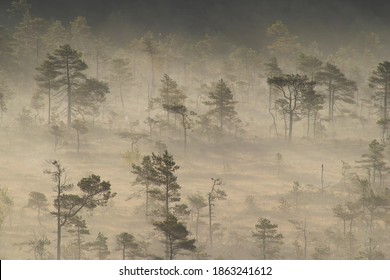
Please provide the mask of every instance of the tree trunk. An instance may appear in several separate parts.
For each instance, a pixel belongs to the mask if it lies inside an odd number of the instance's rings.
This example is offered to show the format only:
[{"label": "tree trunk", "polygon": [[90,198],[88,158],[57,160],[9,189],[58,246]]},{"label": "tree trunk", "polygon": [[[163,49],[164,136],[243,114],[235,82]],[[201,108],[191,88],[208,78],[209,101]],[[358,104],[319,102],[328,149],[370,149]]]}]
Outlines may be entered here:
[{"label": "tree trunk", "polygon": [[183,113],[182,118],[182,122],[184,134],[184,152],[186,152],[187,148],[187,132],[185,122],[185,117]]},{"label": "tree trunk", "polygon": [[146,198],[145,213],[146,218],[149,214],[149,184],[146,184]]},{"label": "tree trunk", "polygon": [[209,236],[210,248],[214,247],[213,246],[212,229],[212,207],[211,198],[211,194],[209,194],[208,197],[209,214]]},{"label": "tree trunk", "polygon": [[293,114],[292,110],[290,110],[289,117],[289,131],[288,142],[291,143],[292,141],[292,137],[293,121]]},{"label": "tree trunk", "polygon": [[77,231],[77,236],[78,252],[78,260],[81,260],[81,240],[80,229],[78,226]]},{"label": "tree trunk", "polygon": [[41,209],[38,205],[38,221],[40,226],[42,226],[41,221],[40,214],[41,210],[40,212]]},{"label": "tree trunk", "polygon": [[69,59],[67,55],[66,62],[66,67],[67,85],[67,97],[68,101],[67,114],[67,125],[69,129],[71,126],[71,101],[72,103],[71,96],[71,89],[70,74],[69,63]]},{"label": "tree trunk", "polygon": [[269,86],[269,112],[273,120],[273,125],[275,130],[276,136],[278,136],[278,132],[277,128],[276,121],[274,114],[272,112],[272,107],[271,109],[272,101],[272,88],[273,87]]},{"label": "tree trunk", "polygon": [[61,192],[60,187],[61,189],[61,179],[62,178],[58,177],[57,192],[57,199],[58,203],[57,210],[57,260],[60,260],[61,258],[61,219],[60,221],[61,215],[61,202],[60,198]]},{"label": "tree trunk", "polygon": [[307,115],[307,119],[308,117],[307,122],[307,137],[309,137],[310,127],[310,110],[308,110]]},{"label": "tree trunk", "polygon": [[51,123],[51,92],[50,83],[49,81],[48,97],[48,126],[50,129]]}]

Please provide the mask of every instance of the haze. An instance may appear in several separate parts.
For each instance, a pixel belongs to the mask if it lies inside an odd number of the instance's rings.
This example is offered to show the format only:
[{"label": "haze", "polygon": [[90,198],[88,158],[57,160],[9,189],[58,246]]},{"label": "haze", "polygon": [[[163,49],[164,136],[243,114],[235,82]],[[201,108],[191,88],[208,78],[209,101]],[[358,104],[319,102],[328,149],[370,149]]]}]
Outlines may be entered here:
[{"label": "haze", "polygon": [[390,83],[388,2],[383,1],[260,1],[55,1],[18,0],[0,2],[0,259],[388,259],[390,246],[389,137],[389,105]]}]

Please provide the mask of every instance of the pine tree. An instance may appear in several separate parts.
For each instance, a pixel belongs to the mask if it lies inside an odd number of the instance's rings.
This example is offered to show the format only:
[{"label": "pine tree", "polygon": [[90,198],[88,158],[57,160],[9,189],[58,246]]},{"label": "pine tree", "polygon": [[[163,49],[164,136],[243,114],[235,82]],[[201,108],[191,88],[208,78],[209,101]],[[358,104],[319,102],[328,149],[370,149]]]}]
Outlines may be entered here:
[{"label": "pine tree", "polygon": [[255,226],[255,232],[253,232],[253,235],[258,242],[264,259],[275,257],[279,250],[279,246],[282,242],[283,236],[281,233],[278,233],[278,225],[270,223],[272,222],[265,218],[258,218],[258,222]]},{"label": "pine tree", "polygon": [[191,115],[196,115],[196,113],[192,111],[189,111],[185,105],[181,105],[180,104],[176,105],[164,105],[164,109],[175,114],[180,115],[184,136],[184,152],[186,152],[187,148],[187,130],[192,127],[191,126],[191,121],[189,117]]},{"label": "pine tree", "polygon": [[309,136],[310,128],[310,122],[312,116],[313,118],[313,136],[315,137],[316,135],[315,126],[318,115],[318,112],[323,109],[323,105],[325,102],[323,95],[317,93],[315,89],[314,88],[314,84],[310,86],[309,86],[306,90],[302,92],[302,98],[301,103],[302,107],[301,107],[304,114],[306,115],[307,119],[307,136]]},{"label": "pine tree", "polygon": [[227,195],[226,195],[225,191],[224,191],[217,187],[222,185],[222,180],[219,178],[210,178],[213,182],[212,188],[208,194],[208,208],[209,228],[209,244],[212,249],[213,245],[213,224],[212,220],[213,214],[213,207],[215,206],[214,201],[217,200],[221,200],[225,199]]},{"label": "pine tree", "polygon": [[107,242],[108,238],[103,234],[100,231],[95,241],[94,242],[90,242],[86,244],[86,247],[91,249],[92,250],[96,251],[98,259],[101,260],[105,260],[110,254],[110,253]]},{"label": "pine tree", "polygon": [[140,43],[142,51],[146,53],[150,58],[151,66],[151,72],[150,91],[149,98],[154,96],[155,80],[155,68],[156,58],[158,54],[159,50],[158,49],[158,43],[155,39],[153,33],[149,31],[140,39]]},{"label": "pine tree", "polygon": [[178,253],[182,250],[194,251],[196,249],[195,245],[195,239],[188,239],[189,232],[188,231],[183,223],[179,222],[177,218],[172,214],[168,213],[163,221],[158,221],[153,223],[156,229],[162,232],[166,236],[167,252],[167,257],[172,261]]},{"label": "pine tree", "polygon": [[339,103],[354,104],[355,102],[354,97],[357,87],[355,82],[347,79],[340,69],[330,63],[326,63],[322,70],[316,73],[315,80],[326,87],[328,94],[328,104],[329,108],[328,117],[330,124],[332,124],[334,117],[335,104]]},{"label": "pine tree", "polygon": [[81,53],[74,49],[72,49],[70,45],[66,44],[61,46],[53,52],[53,54],[49,55],[47,61],[48,65],[53,65],[54,69],[56,72],[56,80],[58,87],[66,93],[67,105],[67,125],[69,129],[71,127],[72,119],[73,100],[75,93],[76,89],[85,81],[86,77],[83,71],[87,69],[87,65],[81,58]]},{"label": "pine tree", "polygon": [[297,75],[287,75],[278,77],[268,78],[267,82],[274,87],[282,94],[281,98],[276,101],[282,109],[282,112],[286,115],[288,115],[288,142],[292,142],[292,137],[294,117],[298,114],[300,106],[300,101],[302,97],[303,92],[307,91],[314,86],[313,82],[308,81],[308,77],[295,74]]},{"label": "pine tree", "polygon": [[317,73],[321,70],[323,62],[316,57],[314,56],[309,56],[302,53],[299,55],[298,62],[298,69],[303,72],[303,74],[309,77],[310,77],[311,81],[314,81],[316,76],[317,76]]},{"label": "pine tree", "polygon": [[51,113],[52,103],[53,94],[56,92],[52,92],[59,88],[59,83],[56,82],[56,78],[60,73],[56,68],[56,66],[53,61],[45,60],[40,66],[36,68],[38,74],[34,77],[40,89],[44,91],[48,99],[47,104],[48,104],[47,108],[48,108],[47,124],[50,128]]},{"label": "pine tree", "polygon": [[100,176],[92,174],[89,177],[83,178],[79,181],[77,185],[83,195],[69,194],[68,193],[73,187],[73,185],[66,182],[65,170],[59,162],[55,160],[50,163],[54,166],[54,170],[47,170],[44,172],[51,176],[56,185],[55,187],[56,197],[54,200],[54,206],[56,211],[50,213],[55,216],[57,220],[57,259],[61,259],[61,248],[62,228],[68,223],[70,219],[76,216],[83,208],[92,209],[96,208],[98,206],[105,206],[110,198],[114,197],[117,194],[111,192],[111,184],[106,181],[101,181]]},{"label": "pine tree", "polygon": [[169,128],[170,122],[170,113],[172,112],[172,108],[174,108],[178,106],[184,106],[184,102],[187,97],[186,96],[178,87],[177,83],[171,78],[166,74],[164,74],[164,76],[162,80],[161,81],[162,84],[160,88],[160,97],[156,99],[154,99],[154,101],[160,104],[163,109],[167,112],[167,122]]},{"label": "pine tree", "polygon": [[123,95],[123,86],[127,83],[132,80],[132,75],[129,68],[129,62],[125,59],[114,59],[111,64],[112,70],[112,79],[118,87],[122,108],[123,110],[125,106]]},{"label": "pine tree", "polygon": [[46,211],[48,210],[47,208],[48,204],[46,196],[42,193],[38,192],[30,192],[29,197],[28,203],[27,207],[35,209],[37,209],[37,213],[38,219],[39,224],[41,225],[41,213],[42,211]]},{"label": "pine tree", "polygon": [[199,233],[200,213],[201,209],[207,207],[208,205],[205,199],[202,195],[198,194],[194,194],[196,195],[192,195],[188,196],[188,198],[189,202],[193,209],[195,209],[196,213],[195,239],[199,241]]},{"label": "pine tree", "polygon": [[[364,159],[356,161],[358,163],[362,163],[361,167],[365,168],[365,169],[369,170],[369,174],[372,174],[372,185],[375,186],[376,182],[376,178],[379,174],[380,186],[382,186],[383,174],[384,172],[389,170],[385,161],[384,151],[385,147],[383,143],[379,143],[375,138],[369,145],[368,153],[363,153],[362,158]],[[369,178],[369,182],[371,182],[371,175]]]},{"label": "pine tree", "polygon": [[80,134],[84,134],[88,133],[88,128],[85,121],[78,119],[77,119],[72,122],[72,129],[73,127],[76,131],[77,137],[77,152],[79,152],[80,148]]},{"label": "pine tree", "polygon": [[117,246],[117,250],[123,251],[122,252],[122,259],[125,260],[127,256],[128,257],[134,257],[135,253],[139,246],[139,244],[135,241],[135,237],[133,235],[126,232],[122,232],[121,234],[117,235],[116,240]]},{"label": "pine tree", "polygon": [[388,129],[390,121],[388,114],[388,108],[390,89],[390,61],[385,61],[378,64],[377,69],[372,72],[372,76],[370,76],[369,81],[369,86],[375,90],[371,98],[378,104],[376,104],[381,110],[382,114],[382,118],[378,122],[382,127],[382,138],[385,139],[388,134]]},{"label": "pine tree", "polygon": [[181,187],[177,182],[177,177],[175,173],[180,167],[175,162],[172,155],[171,156],[166,149],[163,154],[159,155],[152,153],[151,161],[153,168],[153,175],[150,179],[154,187],[150,189],[150,196],[157,201],[160,201],[164,203],[163,212],[164,215],[170,213],[174,207],[172,203],[180,201],[180,195],[179,191]]},{"label": "pine tree", "polygon": [[211,107],[207,114],[213,115],[217,120],[219,124],[219,129],[222,134],[224,127],[227,122],[231,122],[237,114],[235,110],[235,106],[238,102],[233,100],[233,95],[231,91],[224,81],[221,78],[216,85],[213,91],[209,92],[208,96],[209,100],[202,102],[206,105]]},{"label": "pine tree", "polygon": [[69,218],[69,223],[65,225],[69,228],[68,231],[70,233],[75,233],[76,235],[77,255],[77,259],[81,261],[82,251],[84,243],[81,236],[84,235],[89,235],[90,233],[86,224],[86,221],[79,216],[75,216],[70,219]]},{"label": "pine tree", "polygon": [[132,164],[132,173],[138,176],[136,178],[132,183],[133,185],[137,185],[139,184],[145,186],[145,214],[146,218],[149,215],[150,201],[149,197],[150,187],[152,183],[151,179],[154,175],[154,171],[152,163],[151,158],[150,156],[144,156],[141,165]]},{"label": "pine tree", "polygon": [[[269,62],[265,64],[265,70],[267,77],[267,78],[271,78],[279,76],[282,76],[282,71],[280,68],[276,57],[272,57],[269,61]],[[269,84],[269,99],[268,110],[273,120],[273,124],[275,131],[276,136],[278,136],[278,133],[276,121],[276,116],[277,110],[275,107],[275,95],[276,95],[271,84]]]}]

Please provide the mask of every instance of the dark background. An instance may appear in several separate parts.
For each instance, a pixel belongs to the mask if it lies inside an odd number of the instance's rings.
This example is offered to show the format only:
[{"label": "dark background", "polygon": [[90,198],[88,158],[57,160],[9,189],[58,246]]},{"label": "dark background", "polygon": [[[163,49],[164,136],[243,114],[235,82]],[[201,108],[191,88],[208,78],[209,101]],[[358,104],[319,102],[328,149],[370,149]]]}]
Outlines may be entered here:
[{"label": "dark background", "polygon": [[[277,0],[207,0],[188,1],[182,0],[120,0],[116,1],[70,0],[29,0],[33,15],[53,20],[57,19],[66,24],[78,15],[85,16],[95,32],[105,34],[115,41],[120,43],[127,42],[131,37],[139,36],[149,30],[161,34],[174,33],[188,34],[201,37],[205,33],[218,34],[228,37],[232,42],[238,45],[245,44],[255,48],[263,44],[265,39],[265,29],[277,20],[282,20],[289,28],[292,33],[298,36],[302,42],[315,40],[325,48],[332,48],[334,44],[338,45],[351,41],[359,31],[373,31],[381,35],[382,41],[386,42],[390,36],[390,1],[338,1],[334,0],[320,1],[298,0],[287,1]],[[6,10],[10,5],[10,0],[0,0],[0,24],[11,26],[14,22],[8,16]]]}]

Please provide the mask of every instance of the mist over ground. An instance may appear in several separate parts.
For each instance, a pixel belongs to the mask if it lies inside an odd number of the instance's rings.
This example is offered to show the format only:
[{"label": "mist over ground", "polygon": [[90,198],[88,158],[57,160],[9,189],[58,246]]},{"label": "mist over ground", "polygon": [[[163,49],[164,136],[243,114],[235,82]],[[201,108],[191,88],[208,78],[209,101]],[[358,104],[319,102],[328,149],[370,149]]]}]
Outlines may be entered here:
[{"label": "mist over ground", "polygon": [[388,259],[390,246],[389,137],[389,99],[390,83],[388,2],[382,1],[333,1],[313,3],[308,1],[127,1],[35,1],[18,0],[0,2],[0,259]]}]

